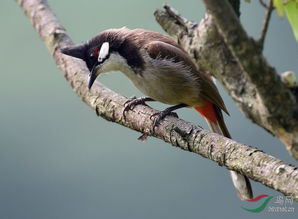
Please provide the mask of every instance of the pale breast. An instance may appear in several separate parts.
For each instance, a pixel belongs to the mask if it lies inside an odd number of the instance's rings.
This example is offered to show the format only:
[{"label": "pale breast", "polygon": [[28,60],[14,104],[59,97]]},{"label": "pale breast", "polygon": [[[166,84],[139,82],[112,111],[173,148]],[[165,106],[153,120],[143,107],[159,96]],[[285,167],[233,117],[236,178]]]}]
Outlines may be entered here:
[{"label": "pale breast", "polygon": [[172,105],[184,103],[190,106],[194,106],[197,105],[199,96],[199,79],[192,75],[190,71],[185,66],[180,63],[174,63],[168,60],[157,61],[152,59],[147,63],[146,70],[139,74],[127,69],[123,71],[140,91],[153,99],[163,103]]}]

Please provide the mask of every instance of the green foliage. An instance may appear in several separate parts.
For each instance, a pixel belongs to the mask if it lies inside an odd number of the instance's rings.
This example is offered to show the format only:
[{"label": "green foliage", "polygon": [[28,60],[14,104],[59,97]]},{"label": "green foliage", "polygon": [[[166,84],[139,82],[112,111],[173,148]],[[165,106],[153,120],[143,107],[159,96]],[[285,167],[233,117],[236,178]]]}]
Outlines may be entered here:
[{"label": "green foliage", "polygon": [[284,14],[283,8],[283,4],[282,0],[273,0],[273,3],[276,9],[279,16],[283,16]]},{"label": "green foliage", "polygon": [[294,33],[294,35],[297,41],[298,41],[298,0],[273,0],[273,2],[279,16],[283,16],[285,11],[288,18],[290,24]]}]

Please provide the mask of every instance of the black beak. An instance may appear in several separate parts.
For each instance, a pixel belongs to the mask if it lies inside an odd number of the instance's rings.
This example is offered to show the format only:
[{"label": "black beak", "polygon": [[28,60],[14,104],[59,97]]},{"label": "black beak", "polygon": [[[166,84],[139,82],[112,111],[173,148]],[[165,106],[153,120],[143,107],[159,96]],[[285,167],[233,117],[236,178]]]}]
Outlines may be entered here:
[{"label": "black beak", "polygon": [[95,80],[96,80],[97,75],[96,74],[96,68],[98,63],[94,64],[94,65],[89,75],[88,88],[91,89],[92,85],[93,85]]}]

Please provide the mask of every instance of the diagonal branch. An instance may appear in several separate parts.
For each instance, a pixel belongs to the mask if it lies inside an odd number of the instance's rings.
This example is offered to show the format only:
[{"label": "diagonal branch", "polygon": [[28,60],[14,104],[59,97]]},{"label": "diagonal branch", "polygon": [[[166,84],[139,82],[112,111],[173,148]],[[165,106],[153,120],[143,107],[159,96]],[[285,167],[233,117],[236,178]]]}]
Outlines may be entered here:
[{"label": "diagonal branch", "polygon": [[[294,158],[298,159],[298,109],[296,89],[287,87],[281,80],[274,68],[270,66],[262,55],[256,42],[248,36],[241,25],[237,16],[227,1],[205,0],[208,11],[199,24],[189,22],[184,18],[185,24],[177,22],[177,18],[181,16],[170,7],[165,5],[164,11],[158,10],[154,13],[159,24],[172,36],[177,39],[180,45],[190,54],[197,65],[200,69],[213,75],[220,81],[242,112],[255,123],[274,135],[282,141],[287,149]],[[175,17],[171,14],[176,13]]]},{"label": "diagonal branch", "polygon": [[148,135],[156,137],[182,149],[195,153],[212,160],[228,168],[242,173],[250,178],[276,190],[286,195],[292,196],[296,200],[298,200],[298,172],[297,168],[252,147],[247,146],[219,135],[212,133],[190,123],[174,117],[167,117],[153,132],[150,116],[156,111],[146,106],[136,106],[135,110],[128,111],[124,119],[122,112],[124,108],[123,105],[127,99],[112,91],[105,87],[98,82],[91,91],[88,90],[86,80],[88,72],[84,63],[78,60],[62,55],[59,51],[60,48],[73,44],[64,29],[59,23],[52,11],[49,8],[45,1],[41,0],[18,0],[18,2],[23,9],[35,28],[55,59],[57,65],[64,74],[66,79],[74,90],[82,99],[85,103],[95,110],[96,114],[104,118]]}]

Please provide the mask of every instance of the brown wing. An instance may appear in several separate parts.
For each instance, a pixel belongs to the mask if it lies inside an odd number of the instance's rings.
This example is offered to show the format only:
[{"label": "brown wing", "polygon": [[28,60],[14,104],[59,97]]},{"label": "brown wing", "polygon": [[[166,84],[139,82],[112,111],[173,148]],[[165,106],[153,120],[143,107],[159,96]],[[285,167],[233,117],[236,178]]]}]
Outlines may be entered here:
[{"label": "brown wing", "polygon": [[185,63],[186,66],[190,66],[192,70],[195,70],[196,68],[194,64],[191,60],[187,53],[183,50],[167,43],[166,43],[159,41],[153,41],[146,45],[145,48],[151,58],[156,59],[157,57],[167,59],[171,59],[175,62],[181,62]]},{"label": "brown wing", "polygon": [[209,102],[211,102],[228,114],[229,114],[223,101],[215,85],[211,79],[206,73],[197,71],[196,67],[187,53],[175,43],[171,42],[171,44],[165,42],[159,41],[152,41],[146,45],[145,44],[145,48],[151,58],[156,59],[157,57],[162,58],[166,58],[174,60],[176,62],[183,62],[186,66],[190,66],[193,74],[197,75],[199,79],[200,93],[201,98]]},{"label": "brown wing", "polygon": [[229,113],[222,99],[216,86],[212,80],[211,80],[210,76],[203,72],[199,72],[197,71],[201,80],[202,83],[200,84],[201,88],[201,92],[200,95],[205,99],[211,102],[221,109],[227,114],[229,115]]}]

